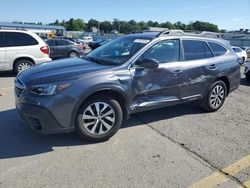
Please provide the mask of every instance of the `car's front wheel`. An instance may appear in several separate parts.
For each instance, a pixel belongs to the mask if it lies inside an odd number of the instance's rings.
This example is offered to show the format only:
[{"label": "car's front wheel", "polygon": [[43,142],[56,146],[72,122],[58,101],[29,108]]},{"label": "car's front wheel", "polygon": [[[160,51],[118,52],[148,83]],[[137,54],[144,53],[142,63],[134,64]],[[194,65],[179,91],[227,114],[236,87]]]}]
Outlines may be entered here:
[{"label": "car's front wheel", "polygon": [[220,109],[224,103],[225,100],[227,95],[227,88],[226,83],[221,80],[217,80],[219,81],[214,82],[209,88],[207,93],[202,102],[202,106],[205,110],[210,112],[214,112]]},{"label": "car's front wheel", "polygon": [[78,112],[76,124],[76,130],[81,137],[90,141],[98,142],[107,140],[111,137],[118,131],[121,126],[123,118],[123,115],[121,107],[117,100],[112,98],[100,95],[85,102],[80,108]]}]

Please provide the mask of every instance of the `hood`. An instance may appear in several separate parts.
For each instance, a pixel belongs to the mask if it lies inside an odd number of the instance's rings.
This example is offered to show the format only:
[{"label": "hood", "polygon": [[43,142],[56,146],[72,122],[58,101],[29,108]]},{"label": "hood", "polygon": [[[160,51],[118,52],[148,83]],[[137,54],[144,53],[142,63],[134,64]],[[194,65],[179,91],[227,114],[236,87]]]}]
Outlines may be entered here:
[{"label": "hood", "polygon": [[29,69],[22,72],[19,76],[24,78],[29,81],[29,84],[36,84],[53,82],[62,81],[66,80],[79,78],[81,75],[112,68],[110,67],[112,66],[108,66],[96,64],[88,61],[77,58],[70,58],[72,59],[67,58],[69,59],[58,60],[45,63],[35,66]]}]

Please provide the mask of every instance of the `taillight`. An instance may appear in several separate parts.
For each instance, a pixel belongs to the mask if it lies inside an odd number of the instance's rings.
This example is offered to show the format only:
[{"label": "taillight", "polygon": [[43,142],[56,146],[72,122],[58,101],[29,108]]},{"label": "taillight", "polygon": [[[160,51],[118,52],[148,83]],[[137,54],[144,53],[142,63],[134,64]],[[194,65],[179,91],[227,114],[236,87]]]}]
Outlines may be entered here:
[{"label": "taillight", "polygon": [[85,50],[87,48],[85,46],[81,44],[77,44],[76,46],[75,44],[75,47]]},{"label": "taillight", "polygon": [[40,48],[41,52],[43,52],[45,54],[49,54],[49,48],[46,46],[44,46]]}]

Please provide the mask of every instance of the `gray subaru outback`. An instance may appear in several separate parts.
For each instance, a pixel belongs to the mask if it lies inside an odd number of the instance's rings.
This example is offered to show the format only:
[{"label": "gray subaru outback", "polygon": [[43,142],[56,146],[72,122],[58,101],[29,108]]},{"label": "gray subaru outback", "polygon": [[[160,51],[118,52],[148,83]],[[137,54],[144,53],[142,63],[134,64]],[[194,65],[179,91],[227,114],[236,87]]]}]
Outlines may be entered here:
[{"label": "gray subaru outback", "polygon": [[159,33],[153,32],[138,33],[124,36],[105,44],[90,53],[83,59],[65,59],[42,64],[31,68],[20,73],[15,80],[15,90],[16,106],[21,116],[33,130],[43,133],[55,133],[77,131],[83,138],[93,141],[102,141],[106,140],[115,134],[121,126],[122,122],[132,114],[148,110],[194,101],[199,101],[201,105],[206,111],[213,112],[220,109],[229,93],[238,88],[240,81],[240,65],[234,52],[231,48],[229,42],[222,39],[215,33],[204,32],[199,34],[186,33],[172,30]]}]

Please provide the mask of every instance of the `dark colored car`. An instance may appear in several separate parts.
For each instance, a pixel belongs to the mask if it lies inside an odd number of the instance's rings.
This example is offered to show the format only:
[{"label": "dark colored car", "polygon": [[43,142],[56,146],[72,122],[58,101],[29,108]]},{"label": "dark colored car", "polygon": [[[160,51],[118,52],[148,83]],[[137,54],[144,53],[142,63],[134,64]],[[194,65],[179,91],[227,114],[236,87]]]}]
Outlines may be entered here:
[{"label": "dark colored car", "polygon": [[82,57],[84,56],[84,52],[83,45],[81,44],[77,44],[69,40],[63,39],[48,39],[50,40],[46,40],[46,42],[48,45],[50,49],[50,57],[53,59],[64,58],[66,58],[71,57],[69,58],[78,57]]},{"label": "dark colored car", "polygon": [[105,44],[106,44],[106,43],[111,41],[111,39],[109,40],[110,39],[104,40],[105,39],[100,39],[96,41],[94,41],[89,43],[89,48],[90,46],[91,50],[93,50]]},{"label": "dark colored car", "polygon": [[71,59],[59,60],[52,63],[36,66],[19,74],[15,81],[15,90],[16,106],[22,117],[33,130],[43,133],[69,132],[75,130],[84,138],[94,141],[103,141],[115,134],[121,126],[123,120],[128,118],[131,114],[163,107],[195,101],[199,101],[201,105],[206,111],[214,112],[220,109],[229,93],[237,89],[240,83],[240,66],[237,58],[228,41],[221,39],[214,33],[188,34],[181,31],[168,31],[160,33],[143,33],[124,36],[107,43],[88,54],[84,59]]},{"label": "dark colored car", "polygon": [[247,62],[245,66],[245,70],[244,73],[246,77],[247,80],[250,81],[250,62]]}]

